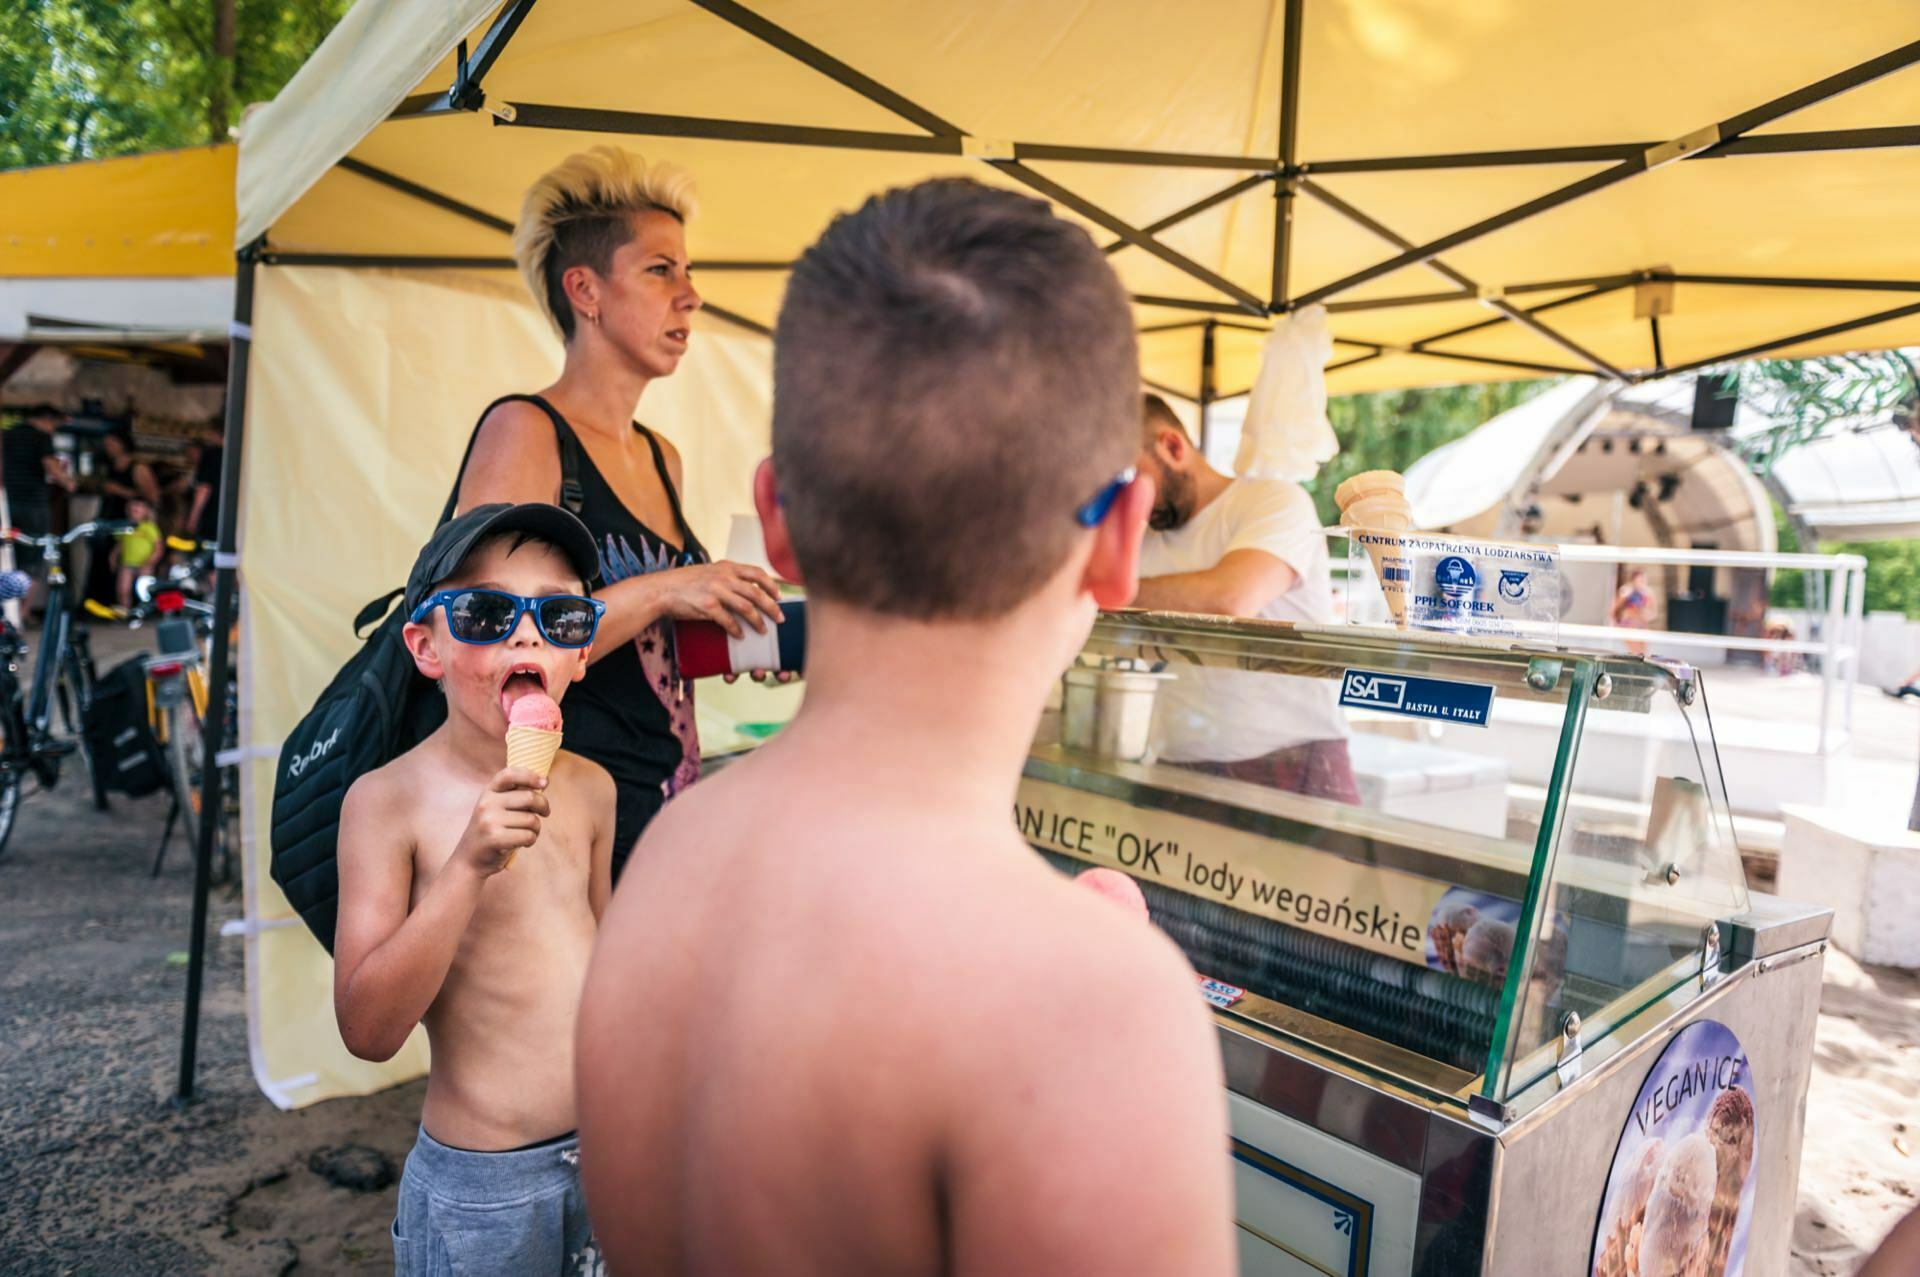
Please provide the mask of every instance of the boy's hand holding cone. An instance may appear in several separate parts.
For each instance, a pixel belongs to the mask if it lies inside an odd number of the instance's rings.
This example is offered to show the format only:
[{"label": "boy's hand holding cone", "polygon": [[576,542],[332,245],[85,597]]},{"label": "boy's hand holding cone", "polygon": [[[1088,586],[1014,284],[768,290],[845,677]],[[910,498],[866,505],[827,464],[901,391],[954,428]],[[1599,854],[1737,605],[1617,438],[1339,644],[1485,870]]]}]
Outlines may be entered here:
[{"label": "boy's hand holding cone", "polygon": [[1395,471],[1377,470],[1356,474],[1339,485],[1334,494],[1342,525],[1375,534],[1364,543],[1396,625],[1406,625],[1406,576],[1400,572],[1390,576],[1386,566],[1388,559],[1397,560],[1402,572],[1409,566],[1403,538],[1395,534],[1408,532],[1412,526],[1410,506],[1405,496],[1403,477]]}]

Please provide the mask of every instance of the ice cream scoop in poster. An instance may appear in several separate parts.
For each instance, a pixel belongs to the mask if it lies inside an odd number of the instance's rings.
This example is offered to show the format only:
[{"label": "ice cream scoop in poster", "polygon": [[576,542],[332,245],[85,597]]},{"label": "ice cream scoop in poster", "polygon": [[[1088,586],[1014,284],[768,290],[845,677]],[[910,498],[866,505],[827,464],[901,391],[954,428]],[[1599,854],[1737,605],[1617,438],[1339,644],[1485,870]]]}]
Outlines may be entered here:
[{"label": "ice cream scoop in poster", "polygon": [[1427,930],[1426,963],[1430,967],[1490,985],[1504,984],[1520,912],[1519,902],[1458,887],[1449,889],[1431,913]]},{"label": "ice cream scoop in poster", "polygon": [[1681,1030],[1663,1052],[1640,1089],[1613,1158],[1596,1231],[1590,1277],[1740,1277],[1744,1269],[1755,1187],[1756,1117],[1747,1058],[1735,1034],[1719,1022],[1700,1021]]}]

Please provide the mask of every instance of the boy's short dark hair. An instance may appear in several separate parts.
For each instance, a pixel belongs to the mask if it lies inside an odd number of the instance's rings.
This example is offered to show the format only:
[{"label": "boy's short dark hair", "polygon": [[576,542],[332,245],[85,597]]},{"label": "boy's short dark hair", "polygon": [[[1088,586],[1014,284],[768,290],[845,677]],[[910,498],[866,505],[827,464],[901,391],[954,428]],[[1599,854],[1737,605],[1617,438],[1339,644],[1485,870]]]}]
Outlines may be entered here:
[{"label": "boy's short dark hair", "polygon": [[1060,567],[1080,533],[1073,513],[1129,462],[1139,446],[1139,364],[1129,300],[1109,265],[1084,230],[1056,216],[1046,203],[963,179],[940,179],[885,193],[837,219],[795,265],[779,317],[775,342],[773,452],[793,548],[810,592],[886,614],[922,619],[978,619],[999,616],[1027,598]]}]

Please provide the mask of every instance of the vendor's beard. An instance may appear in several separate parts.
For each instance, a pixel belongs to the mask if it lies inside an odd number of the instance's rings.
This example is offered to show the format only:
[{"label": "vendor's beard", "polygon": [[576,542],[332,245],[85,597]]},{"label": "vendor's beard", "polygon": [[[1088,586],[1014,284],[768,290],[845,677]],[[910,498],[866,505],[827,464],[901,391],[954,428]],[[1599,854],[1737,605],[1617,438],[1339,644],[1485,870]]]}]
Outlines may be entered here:
[{"label": "vendor's beard", "polygon": [[1156,500],[1148,521],[1150,529],[1157,531],[1170,531],[1183,527],[1191,518],[1194,512],[1194,481],[1191,475],[1171,470],[1164,466],[1158,467]]}]

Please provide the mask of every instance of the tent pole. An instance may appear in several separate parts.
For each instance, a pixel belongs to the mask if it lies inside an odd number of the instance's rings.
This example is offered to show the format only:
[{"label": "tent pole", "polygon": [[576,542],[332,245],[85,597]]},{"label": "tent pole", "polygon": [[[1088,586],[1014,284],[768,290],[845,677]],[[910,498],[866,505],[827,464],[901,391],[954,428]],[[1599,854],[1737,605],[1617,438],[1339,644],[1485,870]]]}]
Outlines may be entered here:
[{"label": "tent pole", "polygon": [[1692,371],[1714,364],[1742,360],[1787,346],[1797,345],[1903,318],[1920,313],[1920,302],[1907,305],[1750,346],[1742,349],[1688,362],[1665,370],[1669,376]]},{"label": "tent pole", "polygon": [[1665,373],[1665,364],[1659,319],[1657,315],[1650,315],[1649,320],[1653,359],[1653,369],[1655,373]]},{"label": "tent pole", "polygon": [[1289,308],[1288,294],[1291,242],[1293,234],[1297,167],[1298,107],[1301,72],[1302,34],[1304,0],[1286,0],[1284,23],[1278,128],[1280,177],[1275,184],[1275,218],[1271,282],[1271,310],[1282,313]]},{"label": "tent pole", "polygon": [[186,1103],[194,1097],[201,996],[205,973],[206,935],[213,842],[222,824],[222,754],[229,744],[224,738],[226,694],[233,677],[230,635],[236,615],[236,547],[251,342],[254,284],[263,241],[257,240],[241,249],[237,266],[233,325],[231,330],[217,539],[213,645],[207,717],[201,725],[203,745],[201,816],[197,829],[189,960],[176,1103]]},{"label": "tent pole", "polygon": [[[1224,189],[1140,228],[1144,234],[1155,235],[1250,190],[1271,179],[1272,174],[1260,173],[1243,179]],[[1118,239],[1104,247],[1102,251],[1110,255],[1129,246],[1130,240]]]},{"label": "tent pole", "polygon": [[[1486,167],[1619,162],[1660,144],[1655,141],[1617,144],[1321,161],[1307,167],[1315,174],[1396,172]],[[1855,149],[1895,149],[1920,145],[1920,126],[1898,126],[1769,134],[1732,140],[1701,154],[1685,157],[1690,161],[1767,154],[1796,154]]]},{"label": "tent pole", "polygon": [[1210,406],[1215,399],[1216,359],[1215,338],[1216,322],[1209,319],[1203,327],[1199,407],[1199,447],[1204,458],[1210,433]]}]

